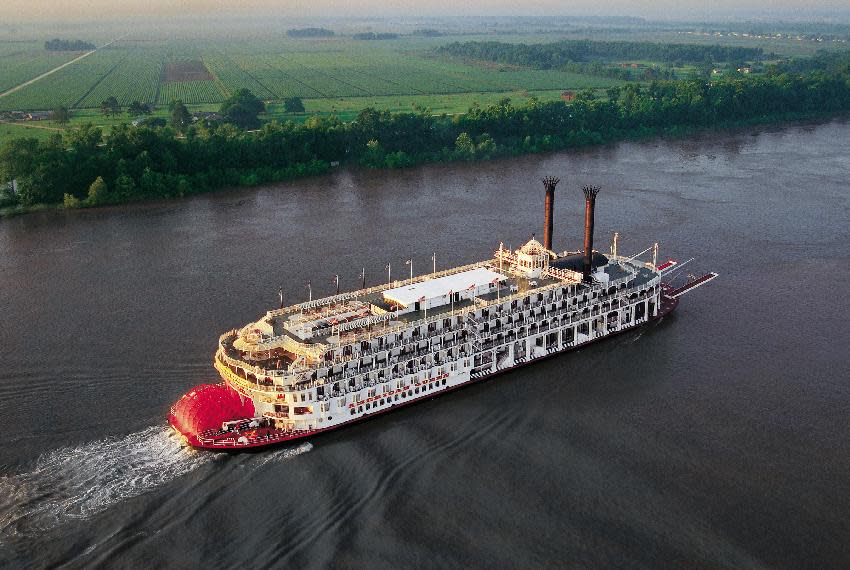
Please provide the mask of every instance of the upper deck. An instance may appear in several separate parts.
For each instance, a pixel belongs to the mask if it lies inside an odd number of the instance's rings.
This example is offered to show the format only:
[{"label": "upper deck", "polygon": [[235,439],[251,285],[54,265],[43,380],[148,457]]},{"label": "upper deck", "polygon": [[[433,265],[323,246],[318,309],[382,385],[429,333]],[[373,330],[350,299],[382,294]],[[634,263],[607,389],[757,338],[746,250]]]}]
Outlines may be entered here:
[{"label": "upper deck", "polygon": [[575,269],[580,265],[581,254],[567,252],[555,254],[533,239],[513,252],[500,245],[493,258],[468,265],[314,300],[270,311],[261,319],[222,336],[220,344],[224,357],[255,367],[258,375],[274,375],[315,366],[328,351],[340,346],[374,338],[435,321],[448,316],[462,316],[474,310],[566,285],[573,287],[576,292],[583,289],[604,288],[628,282],[632,287],[648,282],[659,274],[653,268],[622,258],[595,254],[593,279],[588,283],[582,281],[582,274]]}]

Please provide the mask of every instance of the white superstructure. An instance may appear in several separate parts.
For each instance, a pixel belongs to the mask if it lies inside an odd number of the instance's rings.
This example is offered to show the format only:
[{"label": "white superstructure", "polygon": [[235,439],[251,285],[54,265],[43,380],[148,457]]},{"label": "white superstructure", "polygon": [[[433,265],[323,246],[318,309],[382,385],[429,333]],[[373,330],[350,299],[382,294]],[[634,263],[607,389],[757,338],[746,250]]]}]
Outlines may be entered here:
[{"label": "white superstructure", "polygon": [[555,255],[533,240],[513,252],[500,246],[492,260],[270,311],[261,320],[222,336],[214,363],[227,384],[254,403],[255,415],[269,419],[276,428],[291,431],[315,431],[351,421],[421,397],[458,386],[475,379],[639,325],[658,314],[661,294],[660,273],[652,265],[597,253],[591,279],[584,282],[578,268],[583,258],[580,253]]}]

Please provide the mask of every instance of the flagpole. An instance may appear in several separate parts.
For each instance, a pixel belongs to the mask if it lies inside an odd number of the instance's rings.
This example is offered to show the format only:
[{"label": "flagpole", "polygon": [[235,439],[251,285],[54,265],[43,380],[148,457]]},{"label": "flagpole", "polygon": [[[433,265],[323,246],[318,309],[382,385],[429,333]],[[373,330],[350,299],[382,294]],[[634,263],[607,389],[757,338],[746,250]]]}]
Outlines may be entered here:
[{"label": "flagpole", "polygon": [[432,256],[433,268],[433,273],[436,273],[436,252],[433,252]]}]

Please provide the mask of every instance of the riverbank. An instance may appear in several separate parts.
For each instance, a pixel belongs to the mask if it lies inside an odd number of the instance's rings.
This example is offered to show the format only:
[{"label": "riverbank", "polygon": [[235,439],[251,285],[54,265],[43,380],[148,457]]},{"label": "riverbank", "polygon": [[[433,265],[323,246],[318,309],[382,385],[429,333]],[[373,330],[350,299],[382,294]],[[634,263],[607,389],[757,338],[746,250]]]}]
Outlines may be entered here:
[{"label": "riverbank", "polygon": [[[457,162],[478,162],[518,156],[562,152],[566,150],[598,146],[626,141],[638,141],[655,139],[680,139],[705,133],[734,133],[739,130],[755,126],[789,126],[801,123],[822,123],[847,115],[847,112],[822,112],[818,113],[788,113],[777,115],[755,117],[748,120],[725,121],[710,127],[687,125],[677,125],[661,128],[648,127],[635,131],[624,133],[619,137],[607,137],[597,141],[569,147],[533,151],[515,152],[516,149],[508,149],[485,156],[470,156],[462,159],[456,158],[449,160],[412,160],[402,165],[382,168],[366,167],[375,171],[411,167],[424,164],[439,162],[450,164]],[[18,204],[14,205],[0,206],[0,218],[5,218],[32,213],[55,210],[86,209],[115,204],[90,205],[81,202],[70,208],[62,203],[39,203],[26,206]],[[314,163],[309,172],[299,176],[289,172],[275,180],[265,180],[260,184],[251,183],[217,188],[210,192],[224,192],[240,188],[259,186],[323,175],[329,172],[332,168],[328,163]],[[163,197],[152,197],[148,199],[129,200],[124,203],[142,202],[160,199]],[[343,167],[357,166],[354,164],[348,164]],[[166,198],[175,199],[180,197]]]}]

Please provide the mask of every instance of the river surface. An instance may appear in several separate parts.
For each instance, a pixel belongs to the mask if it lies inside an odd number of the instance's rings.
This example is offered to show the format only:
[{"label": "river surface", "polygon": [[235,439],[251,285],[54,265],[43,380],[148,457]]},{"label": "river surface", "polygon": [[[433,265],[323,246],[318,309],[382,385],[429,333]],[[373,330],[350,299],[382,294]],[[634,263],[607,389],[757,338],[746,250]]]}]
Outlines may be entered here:
[{"label": "river surface", "polygon": [[[321,178],[170,202],[84,211],[39,213],[0,222],[0,567],[229,567],[357,568],[618,567],[850,568],[850,302],[850,120],[825,123],[763,128],[473,164],[434,165],[393,172],[340,171]],[[718,271],[721,278],[683,298],[677,312],[660,323],[295,446],[266,453],[228,456],[185,451],[166,427],[167,408],[193,385],[217,379],[211,363],[218,335],[275,307],[280,286],[288,303],[305,300],[308,279],[316,296],[332,293],[335,273],[344,288],[356,288],[362,266],[371,284],[384,280],[388,260],[400,278],[411,255],[416,274],[430,269],[432,251],[440,268],[488,258],[501,241],[515,247],[542,230],[543,174],[560,176],[555,208],[555,249],[578,249],[582,236],[581,184],[599,184],[596,244],[605,251],[614,230],[621,232],[620,253],[638,252],[658,240],[662,258],[698,258],[681,272]]]}]

